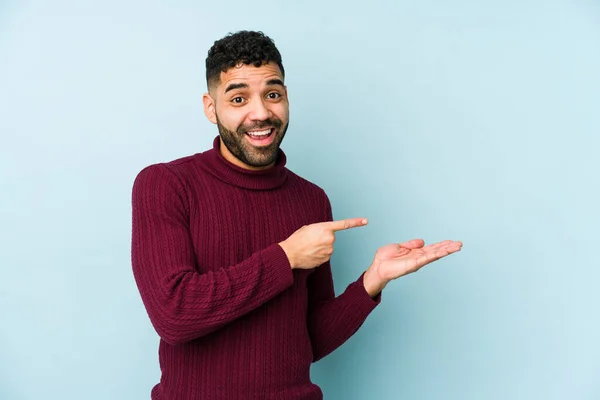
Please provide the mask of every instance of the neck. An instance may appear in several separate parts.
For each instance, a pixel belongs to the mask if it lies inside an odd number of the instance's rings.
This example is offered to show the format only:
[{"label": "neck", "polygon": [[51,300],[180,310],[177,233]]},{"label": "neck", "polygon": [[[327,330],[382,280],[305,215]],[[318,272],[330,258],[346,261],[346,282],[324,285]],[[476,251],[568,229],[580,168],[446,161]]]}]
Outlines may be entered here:
[{"label": "neck", "polygon": [[213,141],[213,147],[205,152],[198,155],[204,168],[209,172],[222,181],[229,184],[243,188],[255,190],[269,190],[278,188],[285,184],[288,176],[288,171],[285,167],[287,159],[284,152],[280,148],[274,165],[260,170],[251,170],[245,163],[240,164],[235,158],[226,158],[227,151],[223,149],[219,135]]}]

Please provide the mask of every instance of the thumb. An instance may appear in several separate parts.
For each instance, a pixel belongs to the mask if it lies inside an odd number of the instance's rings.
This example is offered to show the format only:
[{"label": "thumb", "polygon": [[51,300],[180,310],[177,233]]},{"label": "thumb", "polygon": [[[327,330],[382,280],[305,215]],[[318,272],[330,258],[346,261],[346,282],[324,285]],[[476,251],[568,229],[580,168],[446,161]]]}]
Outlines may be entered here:
[{"label": "thumb", "polygon": [[399,246],[404,248],[411,249],[415,249],[420,248],[424,246],[424,241],[421,239],[413,239],[399,244]]}]

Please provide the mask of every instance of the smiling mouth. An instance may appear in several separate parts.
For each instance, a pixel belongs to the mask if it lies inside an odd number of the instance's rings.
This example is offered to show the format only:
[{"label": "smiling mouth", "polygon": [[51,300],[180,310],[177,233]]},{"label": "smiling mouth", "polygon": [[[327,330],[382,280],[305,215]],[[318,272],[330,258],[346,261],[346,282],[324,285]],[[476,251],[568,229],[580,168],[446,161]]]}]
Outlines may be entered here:
[{"label": "smiling mouth", "polygon": [[267,128],[259,130],[253,130],[245,132],[249,139],[252,145],[260,147],[265,146],[269,146],[273,141],[275,136],[275,132],[276,132],[275,128],[271,127],[272,128]]},{"label": "smiling mouth", "polygon": [[269,128],[267,129],[259,130],[255,130],[246,132],[247,135],[254,139],[255,139],[259,140],[268,138],[274,131],[274,128]]}]

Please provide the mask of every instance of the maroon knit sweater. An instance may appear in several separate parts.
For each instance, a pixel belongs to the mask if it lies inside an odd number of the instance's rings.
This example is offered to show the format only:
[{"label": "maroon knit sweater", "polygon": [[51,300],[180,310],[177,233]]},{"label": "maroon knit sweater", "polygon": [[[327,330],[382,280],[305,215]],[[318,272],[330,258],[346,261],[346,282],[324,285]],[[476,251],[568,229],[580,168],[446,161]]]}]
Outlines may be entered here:
[{"label": "maroon knit sweater", "polygon": [[167,163],[152,165],[141,171],[133,186],[132,266],[135,279],[150,320],[160,337],[159,358],[162,378],[152,391],[152,399],[175,400],[218,399],[322,399],[322,391],[310,381],[310,364],[329,354],[354,334],[381,299],[369,297],[362,283],[362,275],[339,296],[335,297],[329,262],[311,270],[292,270],[283,249],[277,244],[304,225],[332,219],[331,205],[323,190],[285,168],[286,155],[280,150],[276,166],[266,171],[254,172],[237,167],[224,159],[219,150],[219,137],[215,137],[213,149]]}]

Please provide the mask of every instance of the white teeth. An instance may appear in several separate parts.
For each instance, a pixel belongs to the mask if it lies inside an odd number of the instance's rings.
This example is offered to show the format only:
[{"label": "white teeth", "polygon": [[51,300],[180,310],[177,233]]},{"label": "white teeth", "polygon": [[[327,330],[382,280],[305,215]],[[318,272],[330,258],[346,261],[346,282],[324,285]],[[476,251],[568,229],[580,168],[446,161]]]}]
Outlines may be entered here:
[{"label": "white teeth", "polygon": [[266,129],[268,130],[258,131],[252,131],[246,132],[249,134],[253,136],[264,136],[268,135],[271,131],[271,129]]}]

